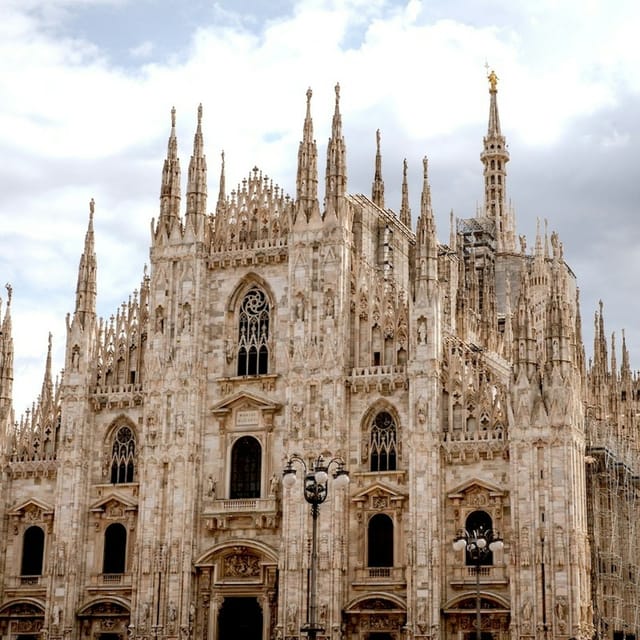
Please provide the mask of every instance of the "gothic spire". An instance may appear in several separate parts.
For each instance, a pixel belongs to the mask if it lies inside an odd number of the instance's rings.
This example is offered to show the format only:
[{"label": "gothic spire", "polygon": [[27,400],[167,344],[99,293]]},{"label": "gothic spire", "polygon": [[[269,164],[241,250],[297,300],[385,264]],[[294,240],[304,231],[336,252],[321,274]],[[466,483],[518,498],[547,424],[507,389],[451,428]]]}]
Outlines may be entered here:
[{"label": "gothic spire", "polygon": [[220,174],[219,187],[218,198],[216,206],[216,216],[223,212],[226,206],[226,194],[225,161],[225,154],[223,149],[221,155],[221,169]]},{"label": "gothic spire", "polygon": [[306,91],[306,113],[303,126],[303,137],[299,145],[296,190],[297,205],[296,220],[301,224],[314,218],[320,220],[318,197],[317,148],[313,133],[313,125],[310,106],[312,94],[311,87]]},{"label": "gothic spire", "polygon": [[194,215],[202,216],[206,215],[207,190],[207,170],[206,157],[203,150],[202,119],[202,104],[198,106],[197,119],[197,128],[194,137],[193,153],[190,160],[188,172],[187,199],[187,207],[186,212],[187,222]]},{"label": "gothic spire", "polygon": [[407,228],[411,229],[411,212],[409,204],[407,173],[407,169],[408,167],[406,158],[403,162],[402,196],[400,210],[400,220]]},{"label": "gothic spire", "polygon": [[416,255],[418,262],[417,276],[419,280],[424,279],[433,280],[437,278],[437,243],[435,225],[432,208],[430,187],[428,177],[428,160],[426,156],[423,159],[423,185],[421,197],[421,208],[419,217],[417,222],[416,237]]},{"label": "gothic spire", "polygon": [[93,221],[95,209],[95,202],[93,197],[89,204],[89,220],[85,238],[84,249],[80,258],[76,291],[76,302],[74,316],[79,322],[82,328],[87,329],[89,320],[95,319],[96,311],[97,283],[97,263],[95,251]]},{"label": "gothic spire", "polygon": [[380,131],[379,128],[376,132],[376,148],[375,167],[374,180],[372,186],[372,201],[379,207],[384,209],[384,183],[382,177],[382,161],[380,144],[381,140]]},{"label": "gothic spire", "polygon": [[173,222],[179,220],[180,208],[180,165],[177,153],[176,122],[176,111],[174,106],[171,111],[171,129],[168,144],[167,156],[164,162],[162,177],[162,181],[160,199],[160,215],[159,226],[164,223],[169,229]]},{"label": "gothic spire", "polygon": [[53,386],[51,370],[52,370],[52,335],[49,331],[48,338],[48,345],[45,369],[41,391],[40,398],[40,402],[43,406],[47,406],[53,398]]},{"label": "gothic spire", "polygon": [[346,192],[347,175],[346,170],[346,151],[344,139],[342,132],[342,124],[340,110],[340,86],[336,83],[335,90],[335,107],[332,124],[332,134],[328,144],[327,157],[327,166],[325,180],[325,216],[331,214],[338,219],[342,201]]},{"label": "gothic spire", "polygon": [[504,251],[511,252],[515,251],[515,232],[512,215],[508,206],[506,196],[506,164],[509,160],[509,154],[507,149],[506,140],[501,131],[497,101],[497,86],[498,78],[493,69],[488,76],[489,83],[490,105],[487,134],[483,139],[483,150],[480,157],[484,167],[484,188],[485,192],[484,205],[480,215],[488,218],[494,222],[498,251]]},{"label": "gothic spire", "polygon": [[12,399],[13,367],[13,357],[14,351],[12,333],[11,315],[10,311],[12,295],[12,288],[10,284],[6,284],[7,294],[7,300],[5,313],[3,319],[0,312],[0,418],[0,425],[2,424],[1,419],[7,415],[3,411],[10,411]]}]

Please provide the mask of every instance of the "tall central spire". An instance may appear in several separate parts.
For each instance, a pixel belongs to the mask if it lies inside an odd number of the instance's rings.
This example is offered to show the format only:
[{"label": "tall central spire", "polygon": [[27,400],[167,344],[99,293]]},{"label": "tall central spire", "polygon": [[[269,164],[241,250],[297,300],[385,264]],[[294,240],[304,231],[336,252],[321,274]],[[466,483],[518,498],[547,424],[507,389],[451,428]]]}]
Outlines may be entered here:
[{"label": "tall central spire", "polygon": [[490,105],[487,135],[483,139],[483,150],[480,157],[484,167],[484,188],[485,192],[484,207],[479,214],[494,221],[497,245],[497,250],[510,252],[515,251],[515,233],[513,215],[507,204],[506,197],[506,164],[509,160],[509,154],[507,149],[506,138],[502,135],[497,102],[497,88],[498,78],[493,69],[487,76],[489,83]]}]

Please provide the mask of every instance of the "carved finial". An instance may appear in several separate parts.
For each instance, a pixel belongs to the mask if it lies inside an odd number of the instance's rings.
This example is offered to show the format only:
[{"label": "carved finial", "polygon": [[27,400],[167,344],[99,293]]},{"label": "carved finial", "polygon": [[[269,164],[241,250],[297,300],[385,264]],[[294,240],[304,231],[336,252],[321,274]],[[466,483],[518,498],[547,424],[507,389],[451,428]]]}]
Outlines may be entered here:
[{"label": "carved finial", "polygon": [[172,127],[175,127],[176,123],[176,110],[174,105],[171,110],[171,123]]},{"label": "carved finial", "polygon": [[198,107],[197,115],[198,125],[202,124],[201,123],[203,111],[202,103],[200,103]]},{"label": "carved finial", "polygon": [[95,211],[95,202],[94,198],[91,198],[89,205],[90,213],[90,214],[92,217]]},{"label": "carved finial", "polygon": [[311,100],[312,94],[312,90],[310,86],[307,90],[306,94],[307,100],[307,104],[309,105]]},{"label": "carved finial", "polygon": [[50,355],[52,348],[52,334],[53,333],[49,332],[48,337],[48,352]]},{"label": "carved finial", "polygon": [[6,283],[5,286],[7,293],[8,298],[7,299],[7,306],[9,306],[11,302],[12,296],[12,286],[10,283]]},{"label": "carved finial", "polygon": [[403,178],[406,178],[407,176],[408,164],[406,158],[403,161]]},{"label": "carved finial", "polygon": [[427,156],[424,156],[423,161],[423,174],[425,179],[427,178],[428,172],[428,160]]},{"label": "carved finial", "polygon": [[492,92],[496,92],[497,90],[497,86],[498,78],[494,70],[492,69],[490,73],[489,73],[487,77],[489,81],[490,85],[490,91]]},{"label": "carved finial", "polygon": [[381,129],[377,129],[376,132],[376,142],[378,154],[380,151],[381,137],[380,130]]},{"label": "carved finial", "polygon": [[336,83],[335,88],[336,102],[336,106],[338,105],[340,97],[340,87],[339,83]]}]

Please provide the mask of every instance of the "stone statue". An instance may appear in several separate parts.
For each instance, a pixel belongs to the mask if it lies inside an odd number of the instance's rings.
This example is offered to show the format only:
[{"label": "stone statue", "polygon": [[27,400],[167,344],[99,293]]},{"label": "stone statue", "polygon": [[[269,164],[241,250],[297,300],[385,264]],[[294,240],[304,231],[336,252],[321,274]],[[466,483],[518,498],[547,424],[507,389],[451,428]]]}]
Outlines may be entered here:
[{"label": "stone statue", "polygon": [[207,481],[207,495],[210,497],[215,499],[216,491],[216,482],[211,475],[209,475]]}]

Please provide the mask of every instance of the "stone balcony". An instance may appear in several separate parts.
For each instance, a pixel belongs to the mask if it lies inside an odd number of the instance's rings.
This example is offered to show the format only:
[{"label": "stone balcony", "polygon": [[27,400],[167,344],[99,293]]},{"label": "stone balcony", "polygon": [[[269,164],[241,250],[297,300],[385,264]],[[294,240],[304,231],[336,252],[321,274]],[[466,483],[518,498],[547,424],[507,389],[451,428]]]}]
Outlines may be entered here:
[{"label": "stone balcony", "polygon": [[32,597],[45,597],[47,586],[47,576],[39,575],[21,575],[19,576],[6,576],[4,581],[5,589],[5,597],[15,597],[19,598]]},{"label": "stone balcony", "polygon": [[390,393],[396,389],[406,388],[408,384],[406,366],[404,365],[382,365],[378,366],[357,367],[353,368],[346,381],[350,385],[352,393],[361,391],[368,392],[374,389],[380,393],[386,394]]},{"label": "stone balcony", "polygon": [[118,590],[130,590],[132,586],[132,574],[128,573],[111,574],[107,573],[91,574],[89,584],[87,588],[91,592],[100,592]]},{"label": "stone balcony", "polygon": [[96,386],[91,395],[91,402],[95,411],[99,411],[103,409],[124,408],[128,408],[141,405],[143,400],[143,384],[107,384]]},{"label": "stone balcony", "polygon": [[353,584],[354,587],[382,587],[387,588],[395,586],[403,587],[406,586],[405,567],[366,567],[366,568],[356,568]]},{"label": "stone balcony", "polygon": [[[450,577],[450,583],[452,587],[467,588],[474,586],[476,583],[476,570],[475,566],[466,566],[461,566],[451,567],[449,571]],[[507,566],[492,565],[490,566],[481,566],[480,569],[479,581],[481,585],[504,585],[508,584]]]},{"label": "stone balcony", "polygon": [[202,515],[208,530],[212,531],[233,528],[248,525],[261,529],[275,529],[278,525],[280,508],[276,497],[271,496],[266,498],[218,499],[211,500],[205,505]]}]

